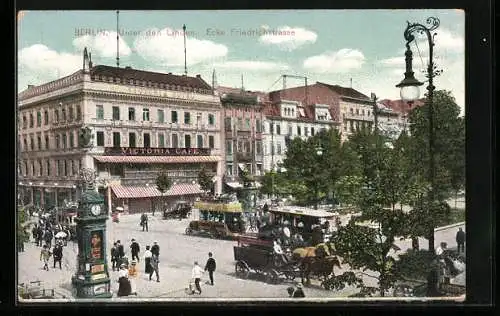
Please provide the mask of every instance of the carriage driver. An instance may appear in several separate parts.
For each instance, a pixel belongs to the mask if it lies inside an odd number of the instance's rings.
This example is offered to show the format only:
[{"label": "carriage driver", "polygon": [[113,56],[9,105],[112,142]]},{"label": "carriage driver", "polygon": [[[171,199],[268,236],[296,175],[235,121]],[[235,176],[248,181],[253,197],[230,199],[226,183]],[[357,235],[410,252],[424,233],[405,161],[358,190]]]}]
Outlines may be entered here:
[{"label": "carriage driver", "polygon": [[283,263],[288,263],[288,260],[285,255],[281,247],[280,243],[278,239],[277,239],[273,241],[273,247],[274,255],[280,257]]}]

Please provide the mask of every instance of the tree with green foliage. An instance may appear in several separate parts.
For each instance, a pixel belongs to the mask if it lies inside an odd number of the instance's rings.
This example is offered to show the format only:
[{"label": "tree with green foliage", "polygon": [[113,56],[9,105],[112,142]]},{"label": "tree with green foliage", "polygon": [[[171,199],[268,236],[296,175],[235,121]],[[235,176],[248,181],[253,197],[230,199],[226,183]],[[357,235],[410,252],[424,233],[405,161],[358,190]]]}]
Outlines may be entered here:
[{"label": "tree with green foliage", "polygon": [[428,112],[430,103],[426,102],[423,106],[413,109],[410,113],[409,120],[411,137],[408,155],[410,172],[414,174],[424,181],[427,191],[423,197],[424,201],[420,203],[420,207],[415,208],[415,219],[419,219],[423,222],[416,226],[424,227],[425,232],[422,236],[428,239],[430,251],[434,251],[434,229],[446,210],[443,206],[444,201],[449,198],[452,192],[456,193],[465,186],[465,125],[463,117],[460,117],[460,110],[454,98],[449,91],[440,90],[434,93],[433,104],[433,113],[434,129],[432,134],[434,138],[433,154],[434,158],[434,185],[431,189],[431,180],[429,143],[430,135]]},{"label": "tree with green foliage", "polygon": [[28,217],[27,214],[27,209],[24,207],[20,206],[18,207],[17,222],[17,239],[18,251],[19,251],[24,248],[23,244],[27,242],[29,242],[29,232],[26,231]]},{"label": "tree with green foliage", "polygon": [[213,180],[212,182],[213,176],[206,169],[203,165],[198,174],[198,183],[203,191],[207,192],[206,193],[211,191],[213,187]]},{"label": "tree with green foliage", "polygon": [[340,147],[341,149],[340,136],[337,130],[332,129],[330,130],[323,130],[305,140],[298,137],[291,140],[287,148],[287,153],[282,165],[286,170],[285,174],[287,178],[293,184],[290,188],[295,189],[303,187],[307,189],[302,192],[292,192],[299,203],[312,204],[316,207],[320,200],[328,195],[329,192],[333,192],[335,182],[339,179],[339,175],[341,163],[340,158]]},{"label": "tree with green foliage", "polygon": [[[346,174],[337,182],[336,191],[343,201],[356,207],[360,214],[352,217],[348,225],[341,227],[333,238],[333,242],[338,253],[353,269],[369,270],[376,274],[366,274],[378,280],[378,287],[361,286],[363,295],[371,295],[377,292],[383,297],[398,279],[395,270],[395,261],[390,254],[391,249],[397,252],[398,248],[393,244],[397,238],[405,233],[406,215],[402,210],[394,207],[403,200],[406,177],[398,175],[394,178],[394,174],[404,171],[403,159],[401,160],[402,152],[397,146],[389,145],[386,138],[378,134],[365,131],[358,131],[344,145],[344,151],[350,154],[354,160],[347,162],[354,171],[353,175]],[[359,166],[352,165],[357,162]]]},{"label": "tree with green foliage", "polygon": [[[164,205],[163,201],[163,197],[164,193],[168,191],[171,188],[172,182],[167,173],[164,169],[158,173],[156,180],[156,186],[157,190],[161,192],[161,197],[162,205]],[[154,208],[153,210],[153,217],[154,215]]]}]

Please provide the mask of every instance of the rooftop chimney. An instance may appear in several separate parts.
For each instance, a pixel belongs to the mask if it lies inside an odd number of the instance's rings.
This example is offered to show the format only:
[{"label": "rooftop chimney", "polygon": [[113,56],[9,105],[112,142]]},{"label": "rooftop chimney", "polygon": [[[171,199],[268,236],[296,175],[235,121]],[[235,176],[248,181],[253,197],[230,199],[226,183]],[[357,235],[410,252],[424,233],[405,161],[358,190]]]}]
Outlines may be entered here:
[{"label": "rooftop chimney", "polygon": [[202,75],[198,74],[197,73],[196,78],[200,78],[201,80],[201,76]]}]

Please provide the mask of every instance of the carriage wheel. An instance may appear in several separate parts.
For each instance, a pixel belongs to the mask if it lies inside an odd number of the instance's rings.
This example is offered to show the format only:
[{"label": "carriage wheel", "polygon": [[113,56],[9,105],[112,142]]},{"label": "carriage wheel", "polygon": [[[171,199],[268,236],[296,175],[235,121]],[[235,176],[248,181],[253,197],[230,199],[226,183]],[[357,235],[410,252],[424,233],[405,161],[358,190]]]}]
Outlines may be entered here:
[{"label": "carriage wheel", "polygon": [[285,276],[287,280],[293,281],[296,277],[295,272],[293,271],[286,271],[284,272],[284,276]]},{"label": "carriage wheel", "polygon": [[244,279],[247,279],[249,275],[250,272],[247,266],[244,262],[240,261],[238,261],[235,266],[235,270],[237,277]]},{"label": "carriage wheel", "polygon": [[185,231],[186,236],[187,235],[191,235],[192,233],[192,229],[189,227],[187,227]]},{"label": "carriage wheel", "polygon": [[279,280],[279,276],[278,272],[274,269],[270,269],[272,270],[268,270],[266,274],[266,282],[269,284],[277,284]]}]

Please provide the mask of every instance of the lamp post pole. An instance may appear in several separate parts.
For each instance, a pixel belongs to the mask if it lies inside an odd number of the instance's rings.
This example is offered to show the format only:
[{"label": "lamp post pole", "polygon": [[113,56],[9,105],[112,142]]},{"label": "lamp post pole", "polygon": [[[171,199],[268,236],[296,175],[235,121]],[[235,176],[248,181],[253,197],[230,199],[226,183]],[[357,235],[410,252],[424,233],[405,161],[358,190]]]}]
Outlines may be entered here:
[{"label": "lamp post pole", "polygon": [[[428,148],[429,156],[429,165],[428,180],[430,185],[428,194],[429,200],[429,210],[432,211],[434,203],[435,176],[434,131],[433,95],[435,88],[433,84],[433,80],[435,76],[440,74],[441,70],[436,70],[433,60],[434,37],[437,33],[430,33],[438,28],[440,23],[439,19],[434,17],[429,17],[425,22],[430,26],[428,27],[418,23],[408,23],[404,33],[404,37],[406,41],[406,51],[405,55],[406,67],[405,77],[401,83],[395,86],[401,88],[401,95],[402,99],[411,102],[418,98],[419,94],[419,86],[424,85],[414,78],[412,68],[412,53],[409,45],[415,38],[414,33],[425,34],[428,40],[429,52],[429,59],[426,76],[428,79],[427,89],[428,93],[427,97],[429,129],[429,144]],[[434,227],[431,227],[428,233],[429,251],[434,253]]]}]

